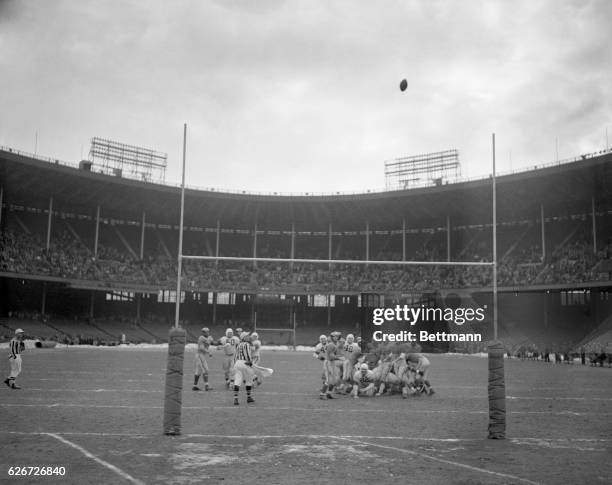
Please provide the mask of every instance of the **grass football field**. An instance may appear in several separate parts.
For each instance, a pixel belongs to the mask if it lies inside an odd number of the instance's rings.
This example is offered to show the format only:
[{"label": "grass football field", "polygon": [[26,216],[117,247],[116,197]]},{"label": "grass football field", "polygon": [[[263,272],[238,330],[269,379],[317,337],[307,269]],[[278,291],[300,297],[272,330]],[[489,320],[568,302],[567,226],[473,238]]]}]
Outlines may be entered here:
[{"label": "grass football field", "polygon": [[[233,406],[231,393],[225,389],[219,352],[210,359],[212,392],[192,392],[194,350],[190,347],[185,354],[182,423],[182,436],[171,437],[162,435],[163,399],[167,349],[65,348],[28,350],[23,357],[22,390],[0,389],[0,482],[27,483],[121,484],[126,483],[202,484],[223,483],[302,484],[373,483],[378,485],[408,483],[508,484],[533,483],[553,484],[610,483],[612,472],[612,369],[511,360],[505,362],[507,403],[507,440],[488,440],[487,359],[454,355],[431,355],[431,379],[436,395],[402,399],[401,395],[354,399],[345,395],[325,402],[318,399],[321,365],[309,352],[263,351],[262,365],[274,368],[275,374],[253,393],[257,403],[248,406],[242,389],[240,406]],[[28,467],[65,467],[64,475],[10,475],[11,467],[33,474]]]}]

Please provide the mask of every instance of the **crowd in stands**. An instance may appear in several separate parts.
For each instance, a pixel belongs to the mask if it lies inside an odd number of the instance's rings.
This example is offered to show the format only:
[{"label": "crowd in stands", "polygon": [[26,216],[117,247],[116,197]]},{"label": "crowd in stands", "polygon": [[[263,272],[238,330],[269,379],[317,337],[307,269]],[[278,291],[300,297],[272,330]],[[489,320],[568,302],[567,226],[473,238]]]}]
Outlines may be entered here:
[{"label": "crowd in stands", "polygon": [[583,365],[588,365],[598,367],[612,367],[612,353],[607,353],[603,350],[599,351],[582,349],[579,351],[569,351],[571,350],[562,351],[558,350],[554,351],[548,350],[540,351],[534,347],[522,347],[516,351],[507,353],[507,358],[516,358],[522,360],[532,360],[546,363],[561,364],[569,364],[580,363]]},{"label": "crowd in stands", "polygon": [[43,315],[37,312],[27,312],[21,311],[15,312],[9,311],[7,318],[0,319],[0,341],[9,341],[14,335],[15,328],[24,328],[25,340],[33,340],[39,343],[46,341],[67,345],[95,345],[114,346],[120,344],[119,340],[108,336],[105,338],[88,332],[88,324],[76,318],[71,326],[72,332],[57,327],[62,325],[61,321],[51,320],[49,315]]},{"label": "crowd in stands", "polygon": [[[203,261],[185,260],[183,286],[194,291],[237,291],[288,290],[314,292],[427,290],[445,288],[474,288],[492,284],[492,272],[489,266],[415,266],[364,264],[340,264],[290,263],[250,262]],[[170,289],[176,286],[177,263],[162,253],[139,260],[113,247],[100,244],[97,256],[67,231],[55,235],[47,250],[44,242],[36,235],[17,230],[5,229],[0,235],[0,271],[28,275],[40,275],[70,279],[94,281],[101,285],[116,286],[123,284],[143,285]],[[597,254],[593,254],[592,244],[585,238],[579,238],[553,250],[543,263],[538,246],[530,246],[518,249],[502,258],[498,265],[498,285],[503,286],[545,285],[610,280],[612,276],[607,272],[600,273],[594,270],[600,262],[608,258],[611,245],[601,248]],[[415,251],[410,259],[421,261],[445,260],[443,247],[431,245]],[[464,261],[483,261],[483,248],[475,246],[473,252],[461,254]],[[373,257],[383,260],[397,260],[402,258],[397,252],[380,252]],[[325,256],[306,253],[296,257],[325,259]],[[352,253],[347,249],[339,259],[350,259]],[[265,249],[266,255],[284,254]]]}]

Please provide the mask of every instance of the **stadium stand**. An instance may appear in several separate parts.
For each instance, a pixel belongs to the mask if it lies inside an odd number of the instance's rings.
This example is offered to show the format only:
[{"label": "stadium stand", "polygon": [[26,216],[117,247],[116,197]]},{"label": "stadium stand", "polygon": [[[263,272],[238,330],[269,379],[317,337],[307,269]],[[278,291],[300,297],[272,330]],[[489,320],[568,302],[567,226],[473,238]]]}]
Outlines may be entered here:
[{"label": "stadium stand", "polygon": [[[332,326],[352,331],[359,318],[358,295],[362,292],[394,293],[468,290],[475,293],[470,305],[490,303],[491,269],[486,267],[408,266],[377,265],[375,261],[490,261],[492,257],[490,211],[490,180],[483,179],[435,187],[364,194],[317,196],[294,196],[235,194],[201,190],[188,190],[184,252],[191,255],[366,260],[369,265],[260,262],[185,261],[182,286],[186,292],[183,321],[194,340],[203,321],[221,334],[228,325],[252,325],[250,297],[262,293],[283,294],[295,299],[300,343],[312,343]],[[7,295],[0,309],[3,334],[19,323],[30,335],[76,342],[84,340],[103,343],[163,341],[173,317],[177,268],[179,190],[175,187],[134,181],[51,163],[9,150],[0,150],[2,197],[0,245],[0,280]],[[604,188],[612,182],[611,152],[582,157],[570,162],[498,177],[498,240],[501,332],[510,350],[528,346],[553,349],[573,347],[607,319],[612,309],[604,300],[612,278],[612,197]],[[483,335],[489,338],[490,317],[481,326]],[[587,296],[575,301],[577,291]]]}]

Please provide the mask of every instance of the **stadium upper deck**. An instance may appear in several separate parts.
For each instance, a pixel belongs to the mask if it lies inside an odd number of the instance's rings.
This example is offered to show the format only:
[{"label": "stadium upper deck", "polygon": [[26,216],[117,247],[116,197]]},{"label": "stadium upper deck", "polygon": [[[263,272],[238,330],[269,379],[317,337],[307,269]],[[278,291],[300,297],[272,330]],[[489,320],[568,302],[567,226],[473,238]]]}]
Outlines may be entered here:
[{"label": "stadium upper deck", "polygon": [[[297,230],[326,230],[330,223],[338,230],[361,230],[368,221],[372,228],[401,229],[403,220],[410,228],[445,226],[449,217],[453,226],[491,223],[491,178],[483,178],[478,180],[417,189],[343,195],[254,195],[190,189],[186,190],[185,226],[215,227],[218,221],[225,227],[250,229],[256,221],[260,230],[289,230],[294,223]],[[93,214],[99,205],[105,217],[140,221],[144,211],[148,220],[158,224],[177,225],[179,220],[180,188],[149,183],[82,170],[4,149],[0,151],[0,182],[3,192],[3,206],[11,204],[46,208],[52,196],[54,211]],[[612,151],[580,157],[575,161],[498,177],[498,223],[539,217],[542,206],[548,215],[566,216],[576,213],[590,213],[594,201],[597,211],[606,213],[612,206]]]}]

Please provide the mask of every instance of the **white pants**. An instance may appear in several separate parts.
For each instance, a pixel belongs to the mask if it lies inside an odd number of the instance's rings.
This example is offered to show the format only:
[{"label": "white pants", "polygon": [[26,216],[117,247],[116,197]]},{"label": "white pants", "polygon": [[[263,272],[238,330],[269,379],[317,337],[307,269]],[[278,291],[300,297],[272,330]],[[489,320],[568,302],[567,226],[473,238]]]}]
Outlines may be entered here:
[{"label": "white pants", "polygon": [[341,368],[342,370],[342,364],[340,360],[333,361],[325,360],[324,366],[325,380],[325,385],[336,385],[340,383],[342,375]]},{"label": "white pants", "polygon": [[10,368],[10,373],[9,378],[16,378],[21,372],[22,362],[21,355],[18,355],[14,358],[9,358]]},{"label": "white pants", "polygon": [[422,371],[423,373],[423,379],[427,379],[428,377],[429,372],[430,362],[426,357],[422,357],[419,361],[419,362],[416,369],[418,371]]},{"label": "white pants", "polygon": [[241,386],[244,381],[246,386],[252,386],[253,384],[254,371],[253,371],[252,367],[246,365],[245,361],[241,360],[237,360],[234,364],[234,373],[235,371],[234,380],[234,386]]},{"label": "white pants", "polygon": [[226,379],[230,379],[234,376],[233,359],[234,359],[233,355],[225,355],[223,359],[223,361],[222,365]]},{"label": "white pants", "polygon": [[358,395],[368,396],[369,397],[373,396],[375,391],[375,387],[374,383],[370,383],[365,387],[360,387],[360,385],[356,383],[353,387],[353,396],[355,396],[355,390],[357,391]]}]

